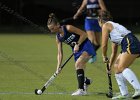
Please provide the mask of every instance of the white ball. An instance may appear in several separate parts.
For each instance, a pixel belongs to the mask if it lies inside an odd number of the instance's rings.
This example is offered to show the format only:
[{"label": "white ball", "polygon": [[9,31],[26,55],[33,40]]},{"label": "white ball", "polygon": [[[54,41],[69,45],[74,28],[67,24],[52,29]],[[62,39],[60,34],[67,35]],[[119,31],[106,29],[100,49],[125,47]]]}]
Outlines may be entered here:
[{"label": "white ball", "polygon": [[42,91],[40,90],[37,91],[38,94],[42,94]]}]

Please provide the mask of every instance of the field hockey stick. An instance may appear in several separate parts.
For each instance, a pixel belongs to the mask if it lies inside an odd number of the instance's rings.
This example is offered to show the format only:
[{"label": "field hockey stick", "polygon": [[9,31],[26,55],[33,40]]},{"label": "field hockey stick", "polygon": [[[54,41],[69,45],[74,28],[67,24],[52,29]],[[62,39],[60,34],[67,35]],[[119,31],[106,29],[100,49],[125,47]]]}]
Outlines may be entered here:
[{"label": "field hockey stick", "polygon": [[[37,89],[35,89],[35,93],[36,95],[40,95],[45,91],[47,87],[51,84],[58,74],[58,73],[55,72],[45,84],[42,88],[41,90]],[[67,63],[72,57],[74,54],[72,53],[68,59],[60,66],[61,70],[62,70]]]},{"label": "field hockey stick", "polygon": [[108,75],[108,79],[109,91],[106,95],[108,98],[112,98],[113,96],[112,83],[111,77],[111,73],[109,71],[110,71],[109,64],[107,62],[106,65],[108,71],[107,75]]}]

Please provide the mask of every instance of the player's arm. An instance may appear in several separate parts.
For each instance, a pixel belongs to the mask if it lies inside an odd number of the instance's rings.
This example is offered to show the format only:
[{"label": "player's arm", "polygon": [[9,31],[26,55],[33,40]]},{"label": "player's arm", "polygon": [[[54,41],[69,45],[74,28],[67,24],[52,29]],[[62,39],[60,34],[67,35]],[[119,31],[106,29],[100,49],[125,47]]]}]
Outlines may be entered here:
[{"label": "player's arm", "polygon": [[77,42],[74,47],[74,53],[78,52],[79,51],[79,47],[84,41],[87,37],[87,34],[83,31],[78,28],[75,27],[71,25],[68,25],[66,26],[68,31],[76,34],[80,35],[80,37],[78,41],[75,42]]},{"label": "player's arm", "polygon": [[106,11],[107,10],[105,4],[103,0],[98,0],[99,2],[99,4],[101,8],[101,10]]},{"label": "player's arm", "polygon": [[108,58],[107,55],[108,41],[110,29],[109,31],[109,25],[106,25],[109,23],[107,23],[103,25],[102,28],[102,48],[101,46],[102,50],[102,55],[104,63],[105,61],[106,63],[108,59],[106,58]]},{"label": "player's arm", "polygon": [[87,4],[87,0],[83,0],[83,1],[80,7],[77,11],[75,15],[73,17],[74,19],[78,19],[77,18],[81,13],[82,15],[82,13],[85,8]]},{"label": "player's arm", "polygon": [[59,41],[57,37],[56,35],[56,42],[58,50],[57,59],[57,70],[59,74],[59,70],[58,70],[62,62],[63,56],[63,55],[62,42]]},{"label": "player's arm", "polygon": [[79,35],[80,37],[77,43],[79,44],[77,45],[81,45],[87,37],[87,34],[83,31],[82,30],[71,25],[67,25],[66,27],[68,31]]}]

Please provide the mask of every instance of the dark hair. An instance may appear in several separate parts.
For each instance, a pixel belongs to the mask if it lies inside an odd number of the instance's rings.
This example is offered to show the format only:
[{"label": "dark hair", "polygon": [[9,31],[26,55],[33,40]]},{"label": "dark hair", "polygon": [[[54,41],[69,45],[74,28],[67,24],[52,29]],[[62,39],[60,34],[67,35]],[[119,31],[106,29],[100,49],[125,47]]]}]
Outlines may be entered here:
[{"label": "dark hair", "polygon": [[113,19],[113,18],[110,13],[109,11],[100,11],[99,14],[99,19],[102,21],[112,21]]},{"label": "dark hair", "polygon": [[47,23],[47,25],[54,24],[55,24],[59,23],[54,13],[50,13],[49,16]]}]

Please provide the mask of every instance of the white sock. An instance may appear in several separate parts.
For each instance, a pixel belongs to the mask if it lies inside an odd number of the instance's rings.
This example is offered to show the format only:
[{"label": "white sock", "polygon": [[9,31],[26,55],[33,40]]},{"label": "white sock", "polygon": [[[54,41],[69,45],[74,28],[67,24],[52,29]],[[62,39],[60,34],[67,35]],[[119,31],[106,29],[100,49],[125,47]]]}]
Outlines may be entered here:
[{"label": "white sock", "polygon": [[133,87],[135,90],[138,89],[140,89],[140,84],[136,76],[132,70],[128,68],[124,69],[124,71],[122,73],[123,75]]},{"label": "white sock", "polygon": [[117,81],[120,91],[122,95],[128,95],[128,88],[127,87],[125,78],[124,78],[122,73],[118,73],[120,74],[115,74],[115,77]]}]

